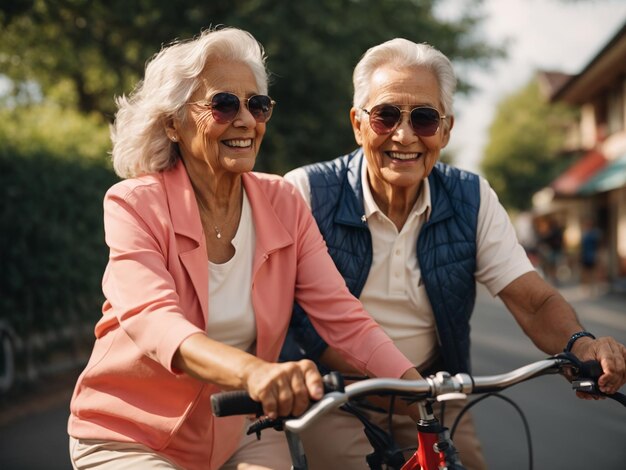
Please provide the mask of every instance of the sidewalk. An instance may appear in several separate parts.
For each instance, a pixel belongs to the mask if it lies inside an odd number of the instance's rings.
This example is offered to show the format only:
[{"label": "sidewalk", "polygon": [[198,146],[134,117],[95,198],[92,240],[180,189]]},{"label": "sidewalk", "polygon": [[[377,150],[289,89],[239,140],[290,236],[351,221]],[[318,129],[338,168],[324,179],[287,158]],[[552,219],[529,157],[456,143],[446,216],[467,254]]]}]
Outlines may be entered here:
[{"label": "sidewalk", "polygon": [[20,385],[18,389],[9,392],[6,396],[0,397],[0,428],[11,425],[13,422],[33,414],[67,403],[69,415],[69,404],[75,383],[81,371],[76,370],[41,378],[31,384]]},{"label": "sidewalk", "polygon": [[573,304],[592,305],[619,313],[624,314],[624,323],[626,326],[626,292],[610,292],[607,284],[598,285],[594,292],[590,293],[589,288],[580,284],[573,284],[560,287],[557,288],[567,301]]},{"label": "sidewalk", "polygon": [[591,295],[585,286],[575,285],[561,287],[559,290],[568,302],[572,305],[576,312],[582,325],[590,331],[598,336],[611,336],[623,344],[626,344],[626,293],[620,292],[610,292],[605,285],[605,289]]}]

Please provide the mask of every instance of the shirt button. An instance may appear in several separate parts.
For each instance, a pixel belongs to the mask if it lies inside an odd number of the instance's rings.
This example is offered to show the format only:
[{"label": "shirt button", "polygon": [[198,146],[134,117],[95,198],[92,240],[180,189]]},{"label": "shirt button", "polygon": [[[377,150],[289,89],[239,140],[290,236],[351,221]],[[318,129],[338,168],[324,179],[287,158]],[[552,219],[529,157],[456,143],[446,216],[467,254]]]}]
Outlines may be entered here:
[{"label": "shirt button", "polygon": [[399,278],[400,277],[400,273],[399,272],[395,272],[395,274],[394,274],[396,278]]},{"label": "shirt button", "polygon": [[396,249],[395,252],[396,255],[400,255],[401,254],[401,250],[400,249]]}]

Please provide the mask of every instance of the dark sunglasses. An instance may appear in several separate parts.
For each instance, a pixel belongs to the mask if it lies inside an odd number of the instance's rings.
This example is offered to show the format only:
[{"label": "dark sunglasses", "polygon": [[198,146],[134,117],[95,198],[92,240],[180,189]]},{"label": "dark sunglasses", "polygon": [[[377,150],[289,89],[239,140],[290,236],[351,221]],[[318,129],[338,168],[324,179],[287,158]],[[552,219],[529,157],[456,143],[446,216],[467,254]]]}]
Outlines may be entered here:
[{"label": "dark sunglasses", "polygon": [[401,109],[397,106],[389,104],[381,104],[374,106],[371,110],[361,109],[369,116],[370,126],[376,134],[383,135],[391,133],[396,129],[400,122],[404,113],[409,113],[411,126],[416,135],[424,137],[432,136],[436,134],[441,124],[441,120],[447,118],[448,116],[440,114],[438,110],[434,108],[426,106],[419,106],[412,109],[410,111]]},{"label": "dark sunglasses", "polygon": [[[190,103],[192,105],[199,105],[207,107],[211,110],[211,114],[214,120],[220,124],[226,124],[232,122],[238,115],[240,111],[241,102],[238,96],[229,92],[217,92],[207,102],[206,100]],[[265,123],[270,119],[275,103],[269,96],[263,95],[253,95],[244,101],[246,107],[258,123]]]}]

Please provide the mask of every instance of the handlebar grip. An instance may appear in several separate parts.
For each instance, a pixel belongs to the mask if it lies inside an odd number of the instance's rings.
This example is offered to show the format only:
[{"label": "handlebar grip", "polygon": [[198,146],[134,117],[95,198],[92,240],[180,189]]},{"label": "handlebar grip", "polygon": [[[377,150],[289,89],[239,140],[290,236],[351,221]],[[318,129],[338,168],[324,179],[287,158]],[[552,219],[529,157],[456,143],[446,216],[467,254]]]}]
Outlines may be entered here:
[{"label": "handlebar grip", "polygon": [[[216,393],[211,396],[211,405],[214,416],[219,417],[223,417],[235,415],[247,415],[254,414],[259,416],[263,414],[262,403],[253,400],[245,390],[229,391]],[[334,391],[344,391],[344,382],[341,374],[333,371],[323,377],[324,394]]]},{"label": "handlebar grip", "polygon": [[263,414],[262,403],[253,400],[245,390],[232,391],[216,393],[211,396],[211,403],[213,414],[217,417],[223,417],[235,415],[248,415],[250,414],[259,415]]},{"label": "handlebar grip", "polygon": [[583,378],[593,379],[595,381],[603,374],[603,370],[599,362],[595,360],[591,360],[580,363],[578,367],[578,377]]}]

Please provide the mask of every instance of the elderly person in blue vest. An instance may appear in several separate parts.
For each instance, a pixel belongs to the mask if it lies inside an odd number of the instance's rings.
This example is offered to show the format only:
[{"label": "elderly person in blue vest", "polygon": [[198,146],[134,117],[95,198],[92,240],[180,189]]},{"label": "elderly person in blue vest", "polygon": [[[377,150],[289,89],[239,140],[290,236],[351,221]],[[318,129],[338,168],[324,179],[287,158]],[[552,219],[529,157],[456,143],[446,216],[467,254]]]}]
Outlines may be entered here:
[{"label": "elderly person in blue vest", "polygon": [[[449,141],[454,122],[452,107],[456,80],[450,60],[433,47],[396,38],[368,50],[354,69],[354,99],[350,117],[358,150],[331,161],[311,165],[291,171],[284,177],[298,188],[310,206],[334,260],[351,291],[424,376],[439,369],[454,373],[470,371],[470,320],[476,296],[476,282],[483,283],[492,295],[500,297],[527,335],[543,351],[552,355],[567,348],[583,359],[600,358],[604,372],[599,384],[603,392],[613,393],[625,382],[624,347],[611,338],[596,338],[585,330],[564,298],[534,271],[507,215],[488,183],[477,175],[437,162],[441,151]],[[338,412],[302,437],[313,469],[365,469],[364,456],[371,451],[359,421],[349,414]],[[350,370],[332,348],[327,347],[310,325],[302,309],[296,307],[282,359],[296,359],[303,353],[329,369]],[[463,462],[469,469],[482,469],[486,466],[468,413],[454,436]],[[415,446],[415,424],[407,416],[393,416],[393,432],[401,448]],[[445,423],[450,425],[464,403],[455,401],[446,404]],[[374,420],[386,428],[386,415],[370,413]]]}]

